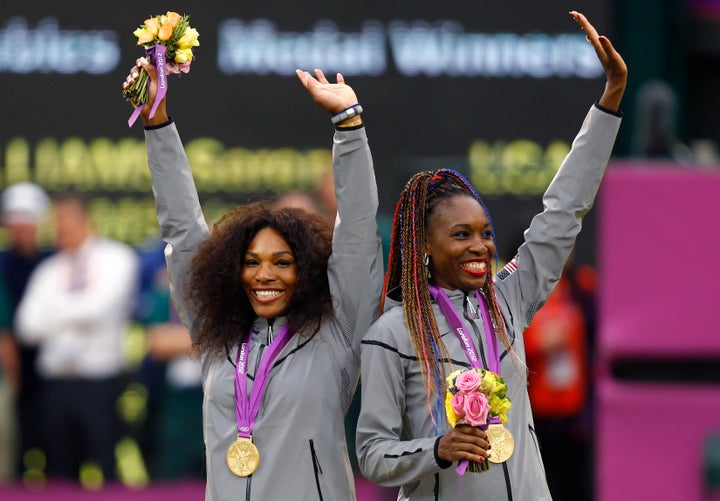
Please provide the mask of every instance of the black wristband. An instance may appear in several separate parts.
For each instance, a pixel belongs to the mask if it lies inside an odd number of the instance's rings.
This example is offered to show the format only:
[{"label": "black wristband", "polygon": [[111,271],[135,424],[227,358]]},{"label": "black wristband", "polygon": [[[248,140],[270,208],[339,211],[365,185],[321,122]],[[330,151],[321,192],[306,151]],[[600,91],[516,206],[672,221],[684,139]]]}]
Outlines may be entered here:
[{"label": "black wristband", "polygon": [[619,110],[617,111],[612,110],[603,106],[599,104],[599,101],[597,101],[593,104],[600,110],[618,117],[623,117],[623,112]]},{"label": "black wristband", "polygon": [[144,126],[144,130],[153,130],[162,128],[167,126],[173,123],[172,117],[168,117],[168,120],[165,122],[160,124],[147,126]]}]

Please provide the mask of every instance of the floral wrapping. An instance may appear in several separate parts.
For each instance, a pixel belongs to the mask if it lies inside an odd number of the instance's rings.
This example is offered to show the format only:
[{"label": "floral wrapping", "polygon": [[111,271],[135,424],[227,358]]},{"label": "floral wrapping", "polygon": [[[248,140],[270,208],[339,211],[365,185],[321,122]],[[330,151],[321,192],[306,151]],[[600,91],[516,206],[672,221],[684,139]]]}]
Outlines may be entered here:
[{"label": "floral wrapping", "polygon": [[[492,372],[482,368],[456,370],[447,377],[448,390],[445,399],[445,406],[448,423],[454,428],[458,423],[462,423],[487,429],[491,421],[498,421],[503,424],[507,421],[507,413],[511,406],[511,401],[507,394],[507,386],[502,377]],[[468,471],[486,471],[489,467],[488,460],[481,463],[469,463]]]}]

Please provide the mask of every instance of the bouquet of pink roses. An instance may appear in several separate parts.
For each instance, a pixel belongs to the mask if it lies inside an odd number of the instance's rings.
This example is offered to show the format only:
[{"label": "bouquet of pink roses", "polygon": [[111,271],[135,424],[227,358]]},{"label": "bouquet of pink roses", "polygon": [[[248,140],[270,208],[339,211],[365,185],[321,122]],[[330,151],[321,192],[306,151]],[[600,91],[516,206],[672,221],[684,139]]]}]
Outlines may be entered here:
[{"label": "bouquet of pink roses", "polygon": [[[156,104],[160,101],[167,91],[167,75],[171,74],[188,73],[194,56],[192,48],[199,45],[199,34],[196,29],[189,26],[189,15],[182,15],[169,10],[166,14],[153,16],[145,20],[143,25],[136,29],[133,34],[138,38],[137,44],[145,47],[147,55],[158,71],[158,93]],[[139,108],[148,101],[148,74],[141,69],[137,78],[133,84],[123,91],[123,97],[137,108],[129,120],[130,127],[139,114]],[[156,111],[153,107],[150,116],[152,117]]]},{"label": "bouquet of pink roses", "polygon": [[[495,373],[482,368],[456,370],[447,377],[448,389],[445,400],[446,413],[449,424],[454,427],[459,423],[464,423],[487,430],[491,421],[497,421],[503,425],[507,420],[507,412],[511,406],[511,401],[507,396],[507,386],[503,379]],[[486,470],[490,467],[486,460],[480,463],[471,462],[468,467],[469,471],[477,472]]]}]

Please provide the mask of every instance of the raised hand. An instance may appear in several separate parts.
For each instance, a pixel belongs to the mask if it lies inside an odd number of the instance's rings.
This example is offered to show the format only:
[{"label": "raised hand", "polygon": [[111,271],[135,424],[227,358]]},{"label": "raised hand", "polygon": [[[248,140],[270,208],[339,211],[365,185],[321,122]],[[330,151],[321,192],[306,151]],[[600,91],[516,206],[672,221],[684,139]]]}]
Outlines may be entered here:
[{"label": "raised hand", "polygon": [[140,68],[144,69],[148,74],[150,82],[148,90],[148,101],[144,104],[140,115],[143,121],[146,126],[158,125],[168,121],[168,117],[166,109],[166,97],[160,102],[153,118],[149,118],[150,111],[155,101],[157,93],[157,72],[154,65],[148,62],[146,58],[142,57],[137,59],[136,65],[131,68],[127,77],[123,84],[123,89],[130,87],[138,77],[140,73]]},{"label": "raised hand", "polygon": [[627,81],[628,70],[626,64],[623,59],[613,46],[609,39],[603,35],[599,35],[597,31],[584,15],[576,11],[571,11],[570,14],[586,34],[587,41],[592,44],[605,72],[607,81],[605,87],[605,91],[599,101],[600,105],[613,110],[618,111],[624,93]]},{"label": "raised hand", "polygon": [[330,83],[320,69],[315,69],[315,78],[309,72],[297,69],[296,73],[300,81],[308,91],[315,102],[323,109],[331,114],[335,114],[353,105],[358,103],[355,93],[351,87],[345,83],[343,76],[338,72],[336,77],[337,83]]}]

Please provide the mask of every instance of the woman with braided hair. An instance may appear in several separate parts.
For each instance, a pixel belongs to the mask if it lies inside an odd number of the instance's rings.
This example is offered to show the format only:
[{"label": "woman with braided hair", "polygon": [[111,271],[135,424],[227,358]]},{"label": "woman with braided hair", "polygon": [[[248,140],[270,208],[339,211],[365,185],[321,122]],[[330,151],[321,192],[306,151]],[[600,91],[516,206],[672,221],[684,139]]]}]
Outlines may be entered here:
[{"label": "woman with braided hair", "polygon": [[[364,476],[381,485],[400,487],[398,500],[551,500],[536,437],[528,395],[523,333],[554,287],[571,252],[583,218],[592,206],[621,122],[619,108],[627,81],[627,67],[608,39],[598,33],[582,14],[572,11],[571,15],[585,32],[606,72],[606,83],[603,95],[590,109],[570,151],[543,197],[544,211],[534,217],[513,260],[495,274],[492,267],[496,257],[495,235],[489,211],[472,185],[452,169],[417,173],[405,186],[396,207],[381,315],[362,341],[362,404],[357,429],[358,460]],[[508,447],[491,447],[489,433],[464,423],[450,428],[445,415],[446,376],[456,369],[480,367],[499,373],[505,380],[512,403],[505,426],[514,441],[514,452],[507,458]],[[450,467],[453,463],[478,462],[498,461],[480,474]]]}]

